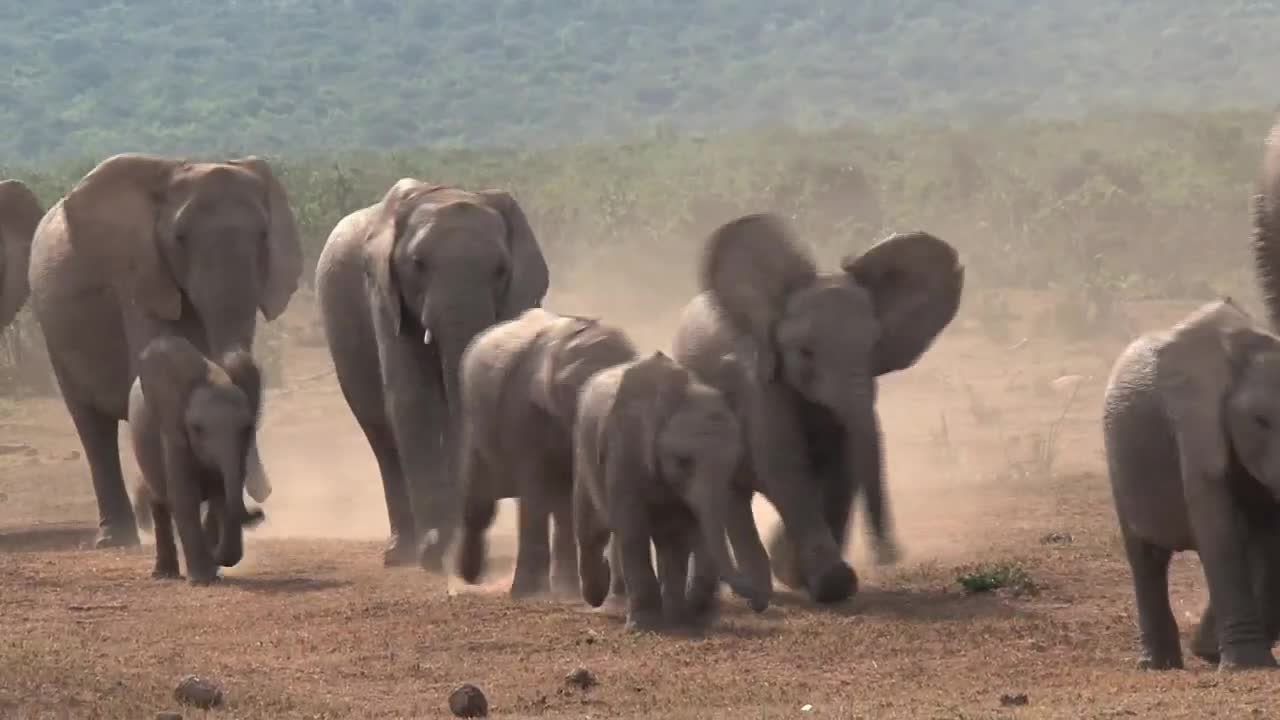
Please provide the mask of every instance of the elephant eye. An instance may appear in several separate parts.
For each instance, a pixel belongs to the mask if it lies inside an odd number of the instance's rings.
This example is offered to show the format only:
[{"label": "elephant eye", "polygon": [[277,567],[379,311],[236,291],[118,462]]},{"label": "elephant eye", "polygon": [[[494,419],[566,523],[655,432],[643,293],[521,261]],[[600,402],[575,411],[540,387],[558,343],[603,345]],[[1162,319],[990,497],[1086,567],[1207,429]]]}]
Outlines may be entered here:
[{"label": "elephant eye", "polygon": [[493,275],[495,280],[501,280],[505,277],[507,270],[506,265],[500,265],[494,268]]},{"label": "elephant eye", "polygon": [[814,358],[814,350],[810,347],[806,346],[800,348],[798,352],[801,359],[807,362],[811,362]]},{"label": "elephant eye", "polygon": [[688,473],[692,470],[693,464],[693,460],[690,455],[676,455],[675,461],[677,469],[680,473]]},{"label": "elephant eye", "polygon": [[415,257],[412,259],[412,263],[416,271],[421,272],[425,271],[426,267],[426,260],[420,257]]},{"label": "elephant eye", "polygon": [[1254,420],[1258,427],[1264,430],[1270,430],[1271,426],[1271,422],[1268,417],[1261,415],[1255,415]]}]

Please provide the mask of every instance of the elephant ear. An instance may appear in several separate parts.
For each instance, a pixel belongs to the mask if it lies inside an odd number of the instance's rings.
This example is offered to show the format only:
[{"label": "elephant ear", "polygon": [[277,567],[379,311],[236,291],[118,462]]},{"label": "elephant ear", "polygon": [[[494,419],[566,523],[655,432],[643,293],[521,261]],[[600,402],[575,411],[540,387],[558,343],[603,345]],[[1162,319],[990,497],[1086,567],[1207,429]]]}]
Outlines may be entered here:
[{"label": "elephant ear", "polygon": [[69,240],[76,252],[85,258],[85,266],[96,268],[120,290],[157,316],[167,320],[176,320],[181,316],[182,296],[157,243],[156,223],[173,175],[186,162],[142,153],[124,153],[107,158],[88,173],[66,194],[62,204]]},{"label": "elephant ear", "polygon": [[261,179],[266,188],[266,196],[269,219],[269,228],[266,240],[267,270],[259,304],[265,318],[269,321],[276,319],[285,310],[298,287],[303,265],[302,252],[294,214],[284,187],[276,177],[267,161],[256,155],[229,161],[234,165],[248,169]]},{"label": "elephant ear", "polygon": [[964,269],[953,246],[926,231],[895,234],[877,243],[861,255],[846,257],[840,265],[851,279],[870,294],[880,326],[880,336],[875,349],[874,372],[880,375],[910,367],[921,357],[941,331],[954,319],[960,303],[964,281]]},{"label": "elephant ear", "polygon": [[394,271],[394,250],[407,218],[420,199],[442,187],[406,177],[395,182],[376,206],[368,228],[366,238],[367,273],[371,280],[374,292],[397,334],[403,332],[402,299]]},{"label": "elephant ear", "polygon": [[595,373],[632,360],[636,357],[636,351],[630,340],[619,330],[603,324],[596,318],[576,316],[562,316],[563,324],[553,330],[538,383],[540,394],[547,409],[554,415],[572,423],[576,415],[577,398],[581,390]]},{"label": "elephant ear", "polygon": [[245,395],[254,414],[255,426],[260,418],[262,403],[262,384],[261,371],[252,354],[244,349],[237,348],[224,354],[219,363],[231,380]]},{"label": "elephant ear", "polygon": [[683,401],[691,380],[690,373],[661,351],[656,352],[632,364],[622,374],[613,408],[611,445],[615,447],[628,447],[639,456],[635,459],[655,478],[659,472],[659,442],[662,429]]},{"label": "elephant ear", "polygon": [[511,265],[505,294],[500,308],[500,319],[512,318],[529,308],[539,306],[549,287],[549,270],[539,244],[521,207],[512,195],[504,190],[489,189],[476,192],[491,208],[500,213],[506,226],[508,250],[511,258]]},{"label": "elephant ear", "polygon": [[185,438],[183,433],[185,409],[190,395],[197,387],[225,374],[220,368],[208,361],[192,343],[178,336],[159,336],[145,346],[138,358],[138,376],[145,402],[159,420],[162,432],[171,437],[177,434]]},{"label": "elephant ear", "polygon": [[0,329],[6,328],[29,297],[28,269],[31,245],[35,230],[44,213],[34,193],[23,183],[17,180],[0,181]]},{"label": "elephant ear", "polygon": [[1275,343],[1274,337],[1259,332],[1250,317],[1228,297],[1202,306],[1173,328],[1156,349],[1156,387],[1178,442],[1185,477],[1197,474],[1217,474],[1225,472],[1229,459],[1229,445],[1225,433],[1224,403],[1236,377],[1250,355],[1265,343]]},{"label": "elephant ear", "polygon": [[786,223],[776,215],[765,213],[747,215],[728,222],[715,230],[705,244],[699,271],[701,285],[734,328],[754,339],[758,354],[757,363],[762,378],[771,379],[776,375],[777,365],[772,333],[790,295],[797,290],[814,282],[817,276],[816,263],[808,250],[795,240]]}]

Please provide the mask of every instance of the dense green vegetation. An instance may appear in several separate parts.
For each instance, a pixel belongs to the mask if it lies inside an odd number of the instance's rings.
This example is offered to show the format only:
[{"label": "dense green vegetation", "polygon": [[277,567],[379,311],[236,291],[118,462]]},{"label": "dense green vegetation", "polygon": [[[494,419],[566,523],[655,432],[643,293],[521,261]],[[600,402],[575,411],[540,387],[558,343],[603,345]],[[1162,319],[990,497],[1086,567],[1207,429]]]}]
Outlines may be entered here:
[{"label": "dense green vegetation", "polygon": [[327,153],[336,149],[400,147],[442,143],[527,145],[648,133],[655,128],[714,130],[780,123],[811,129],[850,120],[961,112],[991,117],[1071,112],[1115,105],[1173,110],[1272,103],[1280,60],[1280,10],[1274,0],[1095,0],[1067,3],[1050,0],[504,0],[452,3],[383,0],[39,0],[0,0],[0,158],[16,161],[92,156],[137,149],[171,152]]}]

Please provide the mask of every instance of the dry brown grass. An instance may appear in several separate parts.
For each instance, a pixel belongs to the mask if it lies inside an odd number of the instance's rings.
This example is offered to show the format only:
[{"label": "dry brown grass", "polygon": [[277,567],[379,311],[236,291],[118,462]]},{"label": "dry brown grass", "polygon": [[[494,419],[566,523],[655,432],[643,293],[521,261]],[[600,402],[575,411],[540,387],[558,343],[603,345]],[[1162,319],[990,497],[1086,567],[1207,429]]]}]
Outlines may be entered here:
[{"label": "dry brown grass", "polygon": [[[504,507],[494,538],[494,573],[481,588],[407,569],[388,571],[379,566],[386,517],[370,454],[338,393],[321,349],[296,347],[289,352],[286,389],[271,394],[262,450],[277,489],[266,505],[267,522],[247,538],[247,557],[217,588],[150,579],[151,546],[124,551],[83,550],[94,514],[87,473],[64,409],[56,398],[0,407],[0,445],[25,445],[0,456],[0,717],[144,718],[173,707],[172,690],[181,675],[195,673],[218,678],[228,689],[228,706],[209,715],[243,718],[447,718],[446,695],[458,684],[471,681],[487,692],[493,717],[600,718],[958,718],[1273,717],[1280,673],[1221,674],[1189,656],[1187,672],[1145,673],[1135,670],[1136,638],[1131,592],[1101,464],[1098,404],[1107,370],[1124,338],[1066,346],[1041,332],[1032,312],[1012,327],[1008,344],[984,339],[979,321],[964,315],[920,365],[883,382],[882,408],[895,513],[908,556],[901,567],[877,573],[858,538],[849,549],[864,588],[847,606],[821,609],[783,590],[767,613],[755,615],[729,595],[721,623],[703,638],[628,634],[619,608],[590,609],[580,602],[546,600],[512,603],[505,594],[512,559],[511,507]],[[965,595],[955,580],[960,570],[977,562],[1016,563],[1037,583],[1035,595]],[[1185,632],[1202,607],[1206,594],[1193,556],[1175,560],[1173,605]],[[1134,309],[1137,330],[1166,323],[1187,306]],[[566,688],[563,675],[582,664],[600,680],[588,691]],[[1049,383],[1063,375],[1084,376],[1076,400],[1064,415],[1065,394]],[[1002,707],[1001,695],[1021,693],[1029,699],[1022,707]],[[761,502],[760,525],[773,525],[774,514]],[[1070,534],[1071,542],[1040,542],[1053,532]],[[664,333],[638,326],[641,342]],[[1050,459],[1041,451],[1056,422]]]}]

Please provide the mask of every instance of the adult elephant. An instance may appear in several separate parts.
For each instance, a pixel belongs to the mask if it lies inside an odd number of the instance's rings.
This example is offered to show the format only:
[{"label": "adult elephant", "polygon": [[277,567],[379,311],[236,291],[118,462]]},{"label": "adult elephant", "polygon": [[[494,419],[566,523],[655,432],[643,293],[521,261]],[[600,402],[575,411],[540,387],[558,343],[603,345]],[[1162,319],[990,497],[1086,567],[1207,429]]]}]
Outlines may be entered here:
[{"label": "adult elephant", "polygon": [[0,330],[6,328],[13,320],[29,296],[28,268],[31,245],[36,226],[44,212],[34,194],[25,184],[17,180],[0,180]]},{"label": "adult elephant", "polygon": [[[744,564],[752,576],[771,569],[786,586],[805,589],[817,602],[836,602],[856,592],[857,576],[842,557],[852,500],[865,491],[873,538],[881,562],[891,562],[896,554],[882,484],[881,437],[876,406],[876,377],[912,366],[956,315],[962,292],[964,271],[953,246],[925,232],[897,234],[842,262],[839,273],[819,273],[814,259],[791,235],[781,219],[769,214],[751,214],[729,222],[711,234],[699,267],[702,292],[684,310],[673,348],[678,361],[727,394],[744,423],[750,458],[739,486],[761,492],[777,509],[786,532],[774,532],[767,559],[748,559]],[[731,518],[730,538],[743,538],[750,516]],[[759,552],[748,546],[743,554],[753,558]]]},{"label": "adult elephant", "polygon": [[[160,334],[186,338],[206,355],[219,357],[236,348],[252,350],[258,310],[269,322],[283,313],[298,285],[302,266],[301,248],[287,195],[266,161],[256,157],[199,163],[147,154],[128,153],[108,157],[83,177],[39,222],[32,245],[29,273],[33,310],[41,326],[54,374],[87,457],[99,511],[98,548],[138,544],[137,522],[123,482],[118,445],[118,422],[127,418],[128,400],[141,349]],[[251,450],[248,490],[260,502],[268,492],[254,446]]]},{"label": "adult elephant", "polygon": [[443,571],[443,555],[459,522],[459,501],[452,469],[460,425],[459,370],[464,349],[480,331],[541,304],[550,277],[541,249],[518,202],[507,192],[495,189],[472,191],[405,178],[396,182],[379,202],[350,214],[337,223],[318,259],[316,287],[327,340],[343,395],[367,438],[380,471],[392,535],[383,557],[387,567],[418,562],[428,570]]}]

